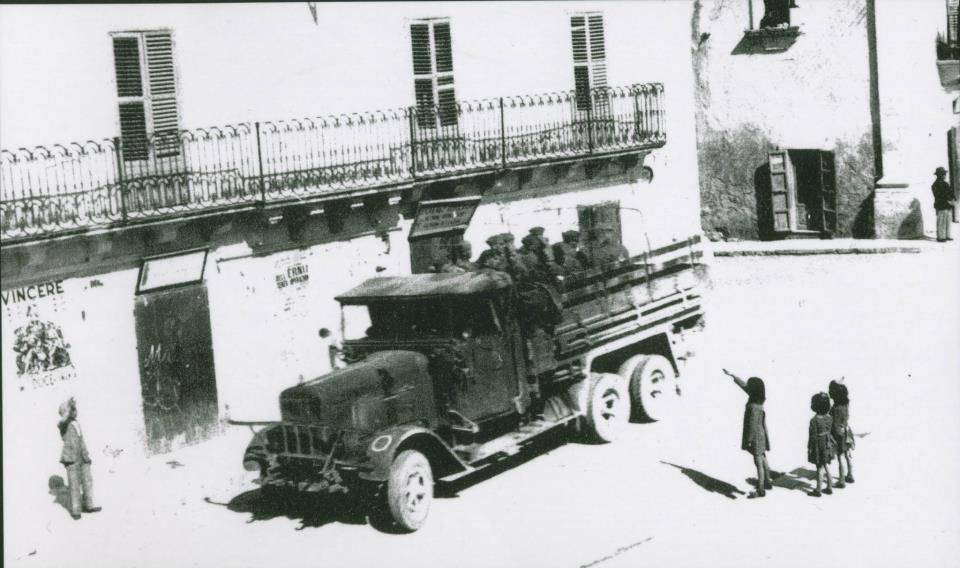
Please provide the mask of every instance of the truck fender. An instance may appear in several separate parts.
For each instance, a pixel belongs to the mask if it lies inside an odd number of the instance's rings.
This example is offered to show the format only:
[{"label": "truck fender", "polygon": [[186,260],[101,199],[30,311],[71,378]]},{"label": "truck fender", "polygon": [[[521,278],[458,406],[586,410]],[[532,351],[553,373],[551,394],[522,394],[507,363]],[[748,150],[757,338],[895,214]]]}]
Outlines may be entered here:
[{"label": "truck fender", "polygon": [[469,467],[458,458],[442,439],[430,430],[421,426],[398,426],[381,432],[374,436],[368,445],[366,452],[372,466],[372,470],[359,474],[362,479],[375,482],[384,482],[389,479],[390,469],[397,454],[405,450],[414,449],[425,455],[434,471],[435,478],[440,478],[463,471]]}]

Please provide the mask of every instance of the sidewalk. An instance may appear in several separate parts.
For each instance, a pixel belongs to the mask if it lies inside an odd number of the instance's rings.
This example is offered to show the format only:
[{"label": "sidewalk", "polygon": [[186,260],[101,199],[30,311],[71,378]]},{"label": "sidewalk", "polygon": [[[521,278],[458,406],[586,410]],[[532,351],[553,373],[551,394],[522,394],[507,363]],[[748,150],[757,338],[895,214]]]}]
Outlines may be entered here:
[{"label": "sidewalk", "polygon": [[770,241],[736,241],[714,242],[709,243],[715,257],[744,256],[842,254],[920,253],[940,251],[957,248],[957,240],[944,243],[926,239],[908,240],[880,239],[805,239]]}]

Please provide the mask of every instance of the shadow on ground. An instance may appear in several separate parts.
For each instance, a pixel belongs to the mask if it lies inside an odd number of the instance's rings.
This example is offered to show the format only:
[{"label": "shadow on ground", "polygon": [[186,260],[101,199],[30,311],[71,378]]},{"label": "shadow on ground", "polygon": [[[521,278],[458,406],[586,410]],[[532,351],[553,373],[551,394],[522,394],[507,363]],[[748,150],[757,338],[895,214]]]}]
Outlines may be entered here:
[{"label": "shadow on ground", "polygon": [[[772,471],[770,472],[771,482],[773,487],[808,492],[814,488],[805,480],[815,480],[816,472],[803,468],[797,468],[788,473]],[[748,478],[746,481],[750,484],[755,486],[757,481],[756,478]]]},{"label": "shadow on ground", "polygon": [[70,512],[70,491],[63,478],[58,475],[54,475],[49,478],[48,482],[49,494],[54,496],[54,502],[60,505],[68,512]]},{"label": "shadow on ground", "polygon": [[[376,501],[369,495],[317,494],[292,492],[270,493],[266,494],[258,488],[237,495],[228,502],[218,502],[208,497],[204,499],[208,504],[226,507],[230,511],[251,515],[247,523],[270,520],[281,517],[301,522],[296,530],[321,527],[334,522],[356,525],[369,524],[381,532],[393,533],[397,530],[383,519]],[[476,484],[513,469],[560,446],[564,441],[561,436],[546,435],[543,439],[527,448],[519,454],[493,463],[472,474],[451,482],[436,482],[434,489],[434,497],[440,499],[458,498],[458,493]]]},{"label": "shadow on ground", "polygon": [[228,503],[217,502],[207,497],[206,502],[215,505],[224,506],[233,512],[250,514],[249,523],[282,517],[301,522],[297,530],[320,527],[330,523],[337,522],[348,524],[362,525],[367,523],[366,513],[360,502],[339,495],[335,496],[291,493],[285,496],[266,495],[258,488],[233,497]]},{"label": "shadow on ground", "polygon": [[744,495],[745,493],[732,484],[723,481],[712,477],[694,469],[677,465],[669,462],[661,461],[661,463],[677,468],[686,476],[699,486],[704,489],[710,492],[719,494],[730,499],[736,499],[736,494]]}]

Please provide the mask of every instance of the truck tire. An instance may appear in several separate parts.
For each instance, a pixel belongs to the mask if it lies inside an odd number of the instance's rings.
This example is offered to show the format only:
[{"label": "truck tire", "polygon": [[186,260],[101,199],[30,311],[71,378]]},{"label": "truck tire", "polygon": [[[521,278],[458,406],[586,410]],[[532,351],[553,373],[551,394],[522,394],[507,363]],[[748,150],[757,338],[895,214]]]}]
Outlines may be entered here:
[{"label": "truck tire", "polygon": [[619,374],[629,382],[629,389],[633,410],[633,421],[657,421],[667,417],[676,403],[680,393],[676,372],[668,359],[660,355],[637,355],[627,360],[620,368]]},{"label": "truck tire", "polygon": [[605,443],[614,441],[622,432],[629,421],[630,415],[630,398],[626,383],[619,375],[608,373],[592,374],[589,380],[589,390],[586,402],[585,420],[588,432],[591,438],[598,442]]},{"label": "truck tire", "polygon": [[426,521],[433,498],[433,477],[430,463],[423,454],[415,450],[404,450],[394,459],[386,486],[386,505],[393,523],[399,532],[413,532],[419,529]]}]

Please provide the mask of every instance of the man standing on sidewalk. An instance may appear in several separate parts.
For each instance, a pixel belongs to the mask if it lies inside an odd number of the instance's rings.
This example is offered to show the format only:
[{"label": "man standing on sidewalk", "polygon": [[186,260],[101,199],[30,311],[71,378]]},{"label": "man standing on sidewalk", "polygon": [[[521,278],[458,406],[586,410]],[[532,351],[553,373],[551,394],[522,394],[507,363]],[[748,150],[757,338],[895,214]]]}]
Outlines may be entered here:
[{"label": "man standing on sidewalk", "polygon": [[945,182],[946,170],[942,167],[938,167],[935,171],[936,180],[931,187],[934,197],[934,207],[936,211],[937,221],[937,242],[944,242],[950,240],[950,225],[952,221],[952,209],[954,205],[954,200],[953,191],[949,183]]},{"label": "man standing on sidewalk", "polygon": [[84,440],[80,426],[76,420],[77,412],[75,400],[71,398],[60,406],[59,411],[61,419],[57,425],[64,443],[60,459],[67,471],[68,481],[70,492],[70,508],[71,516],[76,520],[81,518],[81,511],[89,513],[101,511],[100,507],[94,506],[91,474],[90,467],[91,460]]}]

